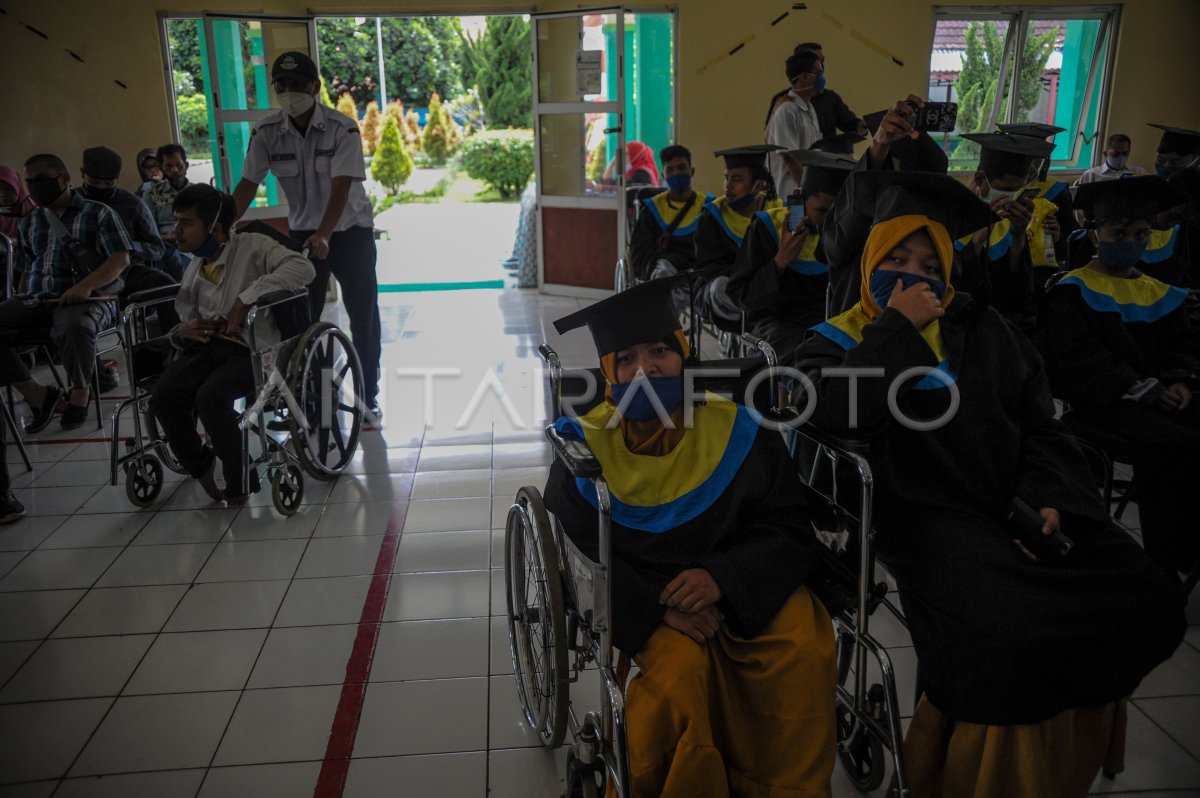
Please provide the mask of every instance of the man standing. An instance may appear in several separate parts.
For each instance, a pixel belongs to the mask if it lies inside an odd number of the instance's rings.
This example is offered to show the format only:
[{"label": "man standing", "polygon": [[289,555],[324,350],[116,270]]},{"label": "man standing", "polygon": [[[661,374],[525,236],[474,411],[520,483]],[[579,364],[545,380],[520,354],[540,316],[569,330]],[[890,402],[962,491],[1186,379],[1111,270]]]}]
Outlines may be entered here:
[{"label": "man standing", "polygon": [[[827,143],[819,149],[827,152],[841,154],[852,154],[854,142],[870,135],[864,122],[846,104],[837,92],[826,87],[824,76],[826,61],[821,44],[816,42],[802,42],[795,47],[794,54],[807,51],[816,54],[822,68],[822,76],[818,81],[817,91],[810,100],[816,114],[822,141]],[[771,116],[780,104],[788,101],[789,90],[784,90],[774,95],[767,120],[769,126]],[[846,137],[839,136],[839,129],[842,133],[854,135]]]},{"label": "man standing", "polygon": [[[787,100],[774,110],[767,128],[767,143],[788,150],[808,149],[822,137],[812,99],[822,86],[823,68],[819,57],[811,51],[799,51],[786,60],[786,73],[791,86]],[[784,198],[799,188],[804,168],[784,152],[772,152],[769,156],[769,163],[777,197]]]},{"label": "man standing", "polygon": [[373,233],[373,216],[362,183],[365,178],[360,135],[356,121],[318,103],[320,83],[316,64],[301,52],[285,52],[277,58],[272,67],[272,85],[283,110],[266,117],[254,130],[243,167],[243,176],[233,193],[239,219],[252,202],[259,184],[269,172],[275,175],[287,197],[290,236],[305,243],[315,263],[316,277],[308,287],[311,314],[314,321],[321,317],[329,275],[337,278],[349,317],[351,336],[362,367],[365,384],[363,401],[376,420],[382,415],[377,403],[381,334],[375,269],[377,256]]},{"label": "man standing", "polygon": [[161,237],[165,244],[165,252],[158,266],[176,281],[180,280],[190,258],[179,250],[175,244],[173,204],[178,193],[189,184],[187,176],[188,164],[185,148],[178,144],[165,144],[158,149],[157,156],[164,178],[153,185],[144,193],[143,198],[154,216]]},{"label": "man standing", "polygon": [[1106,142],[1106,146],[1103,152],[1104,160],[1099,166],[1087,169],[1072,185],[1077,186],[1089,183],[1135,176],[1145,174],[1145,168],[1127,165],[1131,149],[1131,139],[1126,135],[1118,133],[1109,136]]},{"label": "man standing", "polygon": [[0,385],[12,385],[24,396],[33,414],[25,429],[35,433],[47,427],[62,395],[56,385],[44,386],[34,380],[14,348],[20,333],[31,330],[46,331],[57,348],[71,388],[61,422],[64,430],[80,426],[86,419],[96,353],[96,334],[111,323],[112,303],[94,300],[93,294],[109,294],[119,289],[122,273],[128,265],[132,242],[118,216],[108,206],[87,200],[69,187],[69,173],[61,159],[48,153],[30,157],[25,163],[26,185],[42,209],[22,219],[17,257],[23,264],[25,296],[0,302]]}]

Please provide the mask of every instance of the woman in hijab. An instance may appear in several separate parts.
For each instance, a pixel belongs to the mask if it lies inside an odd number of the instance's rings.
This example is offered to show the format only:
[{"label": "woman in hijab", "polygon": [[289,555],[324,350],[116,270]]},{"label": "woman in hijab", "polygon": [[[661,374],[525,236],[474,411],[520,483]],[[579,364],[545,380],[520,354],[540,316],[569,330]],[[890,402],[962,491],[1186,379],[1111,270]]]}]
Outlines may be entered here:
[{"label": "woman in hijab", "polygon": [[[630,141],[625,144],[626,155],[625,174],[625,186],[642,185],[659,186],[659,175],[653,151],[649,146],[639,141]],[[608,163],[601,179],[601,185],[610,187],[615,185],[614,173],[617,160],[615,156]]]},{"label": "woman in hijab", "polygon": [[156,148],[145,148],[137,153],[136,162],[141,183],[135,194],[140,198],[156,183],[160,182],[164,178],[157,150]]},{"label": "woman in hijab", "polygon": [[[640,667],[626,694],[633,796],[829,796],[835,745],[833,699],[836,677],[830,616],[803,584],[816,554],[798,479],[779,434],[759,426],[745,408],[710,393],[695,408],[684,408],[683,372],[690,350],[669,302],[674,278],[646,282],[556,322],[561,333],[587,324],[595,340],[607,386],[604,401],[585,415],[558,419],[559,433],[585,440],[602,465],[612,498],[612,607],[614,644]],[[561,463],[554,463],[545,491],[546,504],[584,553],[598,560],[596,497],[590,480],[576,480]]]},{"label": "woman in hijab", "polygon": [[[6,165],[0,165],[0,232],[12,242],[15,250],[18,239],[20,223],[23,218],[36,210],[37,205],[28,192],[22,179],[15,169]],[[7,270],[7,264],[0,259],[0,270]],[[16,285],[20,284],[19,276],[14,275]]]},{"label": "woman in hijab", "polygon": [[[913,796],[1083,798],[1103,764],[1120,771],[1118,750],[1124,737],[1124,702],[1146,674],[1175,651],[1185,628],[1181,595],[1128,536],[1110,523],[1083,453],[1059,421],[1040,359],[1021,333],[996,312],[950,287],[954,240],[987,224],[988,208],[952,177],[910,172],[860,172],[847,181],[854,211],[874,220],[862,257],[860,302],[822,325],[800,349],[800,367],[814,380],[815,424],[868,443],[876,487],[877,552],[895,578],[920,665],[922,693],[903,744]],[[1065,556],[1038,545],[1063,535],[1075,545]],[[854,383],[846,378],[848,367],[860,375]]]}]

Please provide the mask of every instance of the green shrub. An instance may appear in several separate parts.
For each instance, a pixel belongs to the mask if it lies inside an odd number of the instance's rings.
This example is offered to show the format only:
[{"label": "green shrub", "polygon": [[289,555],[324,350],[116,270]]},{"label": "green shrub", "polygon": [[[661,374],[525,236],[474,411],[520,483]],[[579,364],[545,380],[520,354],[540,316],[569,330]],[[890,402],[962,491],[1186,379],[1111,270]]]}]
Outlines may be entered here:
[{"label": "green shrub", "polygon": [[533,131],[527,130],[494,130],[477,133],[463,143],[461,149],[463,165],[469,176],[493,187],[505,198],[512,198],[520,195],[534,174]]},{"label": "green shrub", "polygon": [[386,188],[389,194],[396,194],[412,173],[413,163],[401,139],[399,130],[394,117],[389,116],[382,131],[379,144],[371,164],[371,176]]},{"label": "green shrub", "polygon": [[459,142],[457,130],[448,110],[442,102],[438,94],[434,93],[430,100],[426,122],[421,139],[421,149],[434,165],[443,165],[454,152]]},{"label": "green shrub", "polygon": [[336,110],[353,120],[358,121],[358,111],[353,96],[347,92],[342,93],[337,102]]},{"label": "green shrub", "polygon": [[361,126],[361,132],[364,154],[372,155],[377,149],[381,132],[381,113],[377,102],[371,100],[367,105]]},{"label": "green shrub", "polygon": [[188,152],[202,152],[209,149],[208,140],[209,136],[208,111],[206,99],[203,94],[194,94],[177,98],[176,107],[182,142]]}]

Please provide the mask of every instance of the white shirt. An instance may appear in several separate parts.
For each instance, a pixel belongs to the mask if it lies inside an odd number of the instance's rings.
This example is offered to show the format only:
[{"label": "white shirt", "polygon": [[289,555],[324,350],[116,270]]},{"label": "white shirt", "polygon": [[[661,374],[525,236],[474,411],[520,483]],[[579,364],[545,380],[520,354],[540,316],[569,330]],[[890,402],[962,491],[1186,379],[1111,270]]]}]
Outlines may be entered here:
[{"label": "white shirt", "polygon": [[1112,169],[1105,160],[1100,166],[1091,168],[1082,173],[1072,186],[1076,186],[1088,183],[1105,181],[1146,174],[1146,170],[1141,167],[1127,165],[1119,170]]},{"label": "white shirt", "polygon": [[[789,101],[780,105],[772,115],[767,127],[767,143],[782,146],[785,151],[808,148],[822,137],[815,110],[810,103],[799,96],[793,90],[788,93]],[[787,169],[781,151],[768,154],[768,164],[775,183],[777,197],[785,198],[800,186]]]},{"label": "white shirt", "polygon": [[356,121],[318,102],[304,134],[297,131],[286,112],[279,110],[263,119],[253,132],[243,166],[243,178],[260,184],[269,172],[276,176],[287,200],[289,227],[293,230],[306,231],[318,229],[329,200],[332,177],[344,176],[352,178],[346,205],[334,229],[336,233],[352,227],[373,227],[373,214],[362,183],[365,177],[361,138]]},{"label": "white shirt", "polygon": [[[231,237],[213,265],[224,265],[217,283],[210,282],[202,273],[203,258],[193,256],[184,273],[175,306],[181,320],[222,316],[232,307],[235,297],[249,306],[268,293],[305,287],[316,275],[310,260],[299,253],[290,250],[267,236],[255,233],[240,233]],[[279,342],[279,332],[268,311],[255,322],[256,341],[260,348]],[[243,332],[242,337],[249,343],[248,333]]]}]

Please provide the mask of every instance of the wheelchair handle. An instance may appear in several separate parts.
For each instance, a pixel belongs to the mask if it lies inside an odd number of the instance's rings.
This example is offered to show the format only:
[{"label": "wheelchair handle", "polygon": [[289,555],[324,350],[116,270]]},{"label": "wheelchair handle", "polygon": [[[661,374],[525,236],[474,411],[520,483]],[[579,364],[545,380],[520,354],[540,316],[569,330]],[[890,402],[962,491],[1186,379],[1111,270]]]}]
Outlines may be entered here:
[{"label": "wheelchair handle", "polygon": [[553,426],[547,426],[545,433],[546,437],[552,445],[557,456],[560,457],[574,477],[590,479],[602,476],[602,466],[584,442],[574,438],[563,437]]}]

